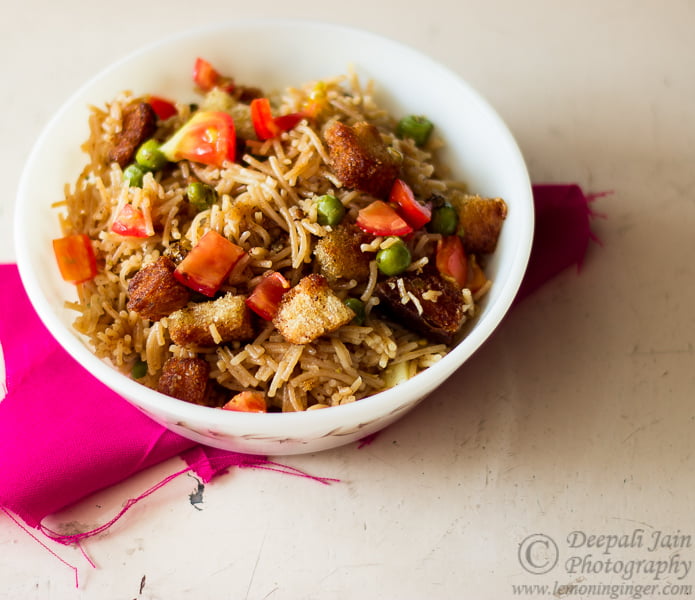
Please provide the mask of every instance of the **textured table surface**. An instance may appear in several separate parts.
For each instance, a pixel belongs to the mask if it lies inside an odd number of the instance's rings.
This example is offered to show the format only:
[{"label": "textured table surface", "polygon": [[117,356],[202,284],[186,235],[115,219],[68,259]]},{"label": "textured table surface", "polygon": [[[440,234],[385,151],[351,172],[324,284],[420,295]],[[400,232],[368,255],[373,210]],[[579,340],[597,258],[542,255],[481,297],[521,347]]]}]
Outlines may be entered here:
[{"label": "textured table surface", "polygon": [[[534,182],[577,182],[589,191],[613,191],[593,206],[606,216],[593,222],[602,245],[591,245],[582,273],[566,272],[514,309],[491,339],[444,387],[364,449],[353,446],[283,461],[313,474],[340,478],[332,486],[255,470],[235,471],[200,489],[196,479],[184,475],[141,502],[108,532],[84,543],[97,568],[92,568],[77,549],[47,544],[56,554],[79,569],[80,587],[76,590],[73,572],[6,517],[0,513],[0,598],[96,599],[501,598],[583,597],[685,597],[695,584],[694,450],[695,214],[695,77],[692,65],[695,3],[687,1],[512,1],[432,0],[416,10],[391,0],[338,4],[304,0],[243,5],[213,0],[204,3],[120,1],[109,19],[103,6],[80,0],[46,3],[29,0],[11,5],[0,25],[3,84],[0,88],[0,261],[13,261],[12,221],[14,197],[23,164],[39,132],[73,90],[113,60],[167,34],[225,19],[252,16],[308,17],[360,26],[410,44],[436,58],[468,80],[498,109],[520,144]],[[51,522],[94,527],[118,511],[122,503],[181,466],[175,458],[52,518]]]}]

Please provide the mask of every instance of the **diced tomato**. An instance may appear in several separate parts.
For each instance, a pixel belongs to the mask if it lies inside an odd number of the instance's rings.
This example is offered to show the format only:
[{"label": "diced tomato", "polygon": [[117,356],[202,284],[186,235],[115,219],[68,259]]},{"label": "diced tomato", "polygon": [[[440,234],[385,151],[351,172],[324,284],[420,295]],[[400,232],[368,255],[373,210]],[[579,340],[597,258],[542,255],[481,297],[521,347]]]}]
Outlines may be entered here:
[{"label": "diced tomato", "polygon": [[111,226],[111,231],[120,235],[141,238],[149,237],[154,234],[151,223],[148,224],[142,211],[133,207],[131,204],[125,204],[119,213],[116,219]]},{"label": "diced tomato", "polygon": [[421,228],[431,220],[431,211],[430,207],[419,203],[416,199],[410,187],[402,179],[396,179],[392,187],[389,200],[397,206],[397,211],[414,230]]},{"label": "diced tomato", "polygon": [[468,274],[467,258],[462,244],[461,239],[458,235],[450,235],[442,238],[437,244],[436,259],[436,266],[440,274],[445,278],[456,283],[461,288],[466,286]]},{"label": "diced tomato", "polygon": [[175,104],[163,98],[156,96],[149,96],[147,101],[150,105],[160,120],[165,120],[177,114],[177,109]]},{"label": "diced tomato", "polygon": [[306,118],[305,114],[301,112],[297,112],[295,113],[288,113],[288,114],[279,116],[274,118],[274,122],[280,131],[288,131],[295,128],[302,120]]},{"label": "diced tomato", "polygon": [[267,407],[265,397],[261,392],[251,391],[243,391],[232,397],[226,404],[222,406],[222,409],[226,410],[246,412],[257,412],[262,413],[267,412]]},{"label": "diced tomato", "polygon": [[97,273],[96,260],[90,238],[85,234],[75,234],[53,240],[53,248],[61,275],[64,280],[74,284],[82,283],[92,279]]},{"label": "diced tomato", "polygon": [[280,129],[275,123],[268,98],[256,98],[251,101],[250,108],[252,122],[257,136],[261,140],[265,140],[273,138],[280,133]]},{"label": "diced tomato", "polygon": [[174,277],[181,283],[194,290],[211,297],[216,293],[237,262],[245,254],[244,250],[213,230],[209,230],[196,244],[174,271]]},{"label": "diced tomato", "polygon": [[252,100],[250,106],[252,123],[257,136],[262,141],[274,138],[281,133],[293,129],[306,116],[303,112],[291,113],[277,117],[273,117],[270,103],[268,98],[257,98]]},{"label": "diced tomato", "polygon": [[211,90],[215,87],[219,87],[229,93],[233,92],[235,87],[233,79],[222,75],[212,66],[210,62],[202,58],[198,57],[194,63],[193,74],[193,79],[195,83],[201,91],[206,92]]},{"label": "diced tomato", "polygon": [[194,82],[202,91],[207,92],[214,88],[220,80],[220,75],[216,69],[205,59],[198,57],[194,63],[193,74],[193,78]]},{"label": "diced tomato", "polygon": [[358,212],[356,223],[360,228],[369,233],[380,236],[383,235],[404,236],[412,233],[413,229],[396,211],[396,210],[381,200],[375,200]]},{"label": "diced tomato", "polygon": [[185,159],[204,164],[220,167],[226,161],[234,161],[236,149],[236,135],[234,123],[232,118],[228,113],[217,111],[199,111],[187,122],[168,140],[160,147],[160,151],[172,162]]},{"label": "diced tomato", "polygon": [[273,272],[263,278],[246,300],[246,305],[263,319],[268,321],[272,320],[277,312],[280,301],[285,292],[290,288],[290,284],[280,272]]}]

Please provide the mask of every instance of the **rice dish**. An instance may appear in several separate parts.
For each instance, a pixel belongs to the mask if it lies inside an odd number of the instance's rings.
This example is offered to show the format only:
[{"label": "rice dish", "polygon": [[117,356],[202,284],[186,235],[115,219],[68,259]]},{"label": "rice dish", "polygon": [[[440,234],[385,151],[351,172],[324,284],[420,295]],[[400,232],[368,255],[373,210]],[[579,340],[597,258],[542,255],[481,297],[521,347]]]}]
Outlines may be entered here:
[{"label": "rice dish", "polygon": [[[507,210],[503,200],[476,197],[462,182],[451,181],[436,159],[439,142],[436,131],[424,140],[401,130],[402,119],[383,110],[374,100],[372,82],[363,86],[354,73],[275,92],[240,85],[199,59],[211,71],[193,75],[201,98],[196,106],[125,91],[101,107],[90,107],[90,135],[83,148],[90,159],[75,183],[64,188],[65,200],[56,203],[65,240],[85,239],[89,277],[63,277],[76,283],[77,299],[66,304],[77,313],[73,327],[88,339],[96,355],[147,386],[189,402],[233,410],[294,411],[323,408],[360,400],[409,378],[441,359],[458,339],[491,284],[484,275],[484,259],[493,250]],[[132,147],[118,154],[136,112],[146,104],[157,116]],[[196,134],[222,156],[190,155],[191,123],[199,116],[203,129]],[[149,165],[139,150],[151,139],[154,156],[166,155],[162,164]],[[59,266],[75,258],[72,249],[55,245]],[[456,221],[440,227],[437,218],[448,211]],[[219,268],[219,275],[211,285],[206,276]]]}]

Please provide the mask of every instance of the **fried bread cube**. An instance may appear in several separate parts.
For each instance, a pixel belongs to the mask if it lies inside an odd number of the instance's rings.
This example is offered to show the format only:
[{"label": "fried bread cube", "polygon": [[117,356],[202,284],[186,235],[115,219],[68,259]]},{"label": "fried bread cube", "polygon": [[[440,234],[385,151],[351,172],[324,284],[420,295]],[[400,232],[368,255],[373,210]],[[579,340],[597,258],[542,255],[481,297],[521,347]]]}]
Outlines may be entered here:
[{"label": "fried bread cube", "polygon": [[273,319],[273,323],[277,329],[288,342],[295,344],[307,344],[321,336],[335,330],[351,321],[356,314],[343,303],[340,299],[331,289],[326,278],[318,274],[312,274],[303,278],[292,288],[283,295],[277,313]]},{"label": "fried bread cube", "polygon": [[502,226],[507,214],[507,206],[504,200],[500,198],[485,198],[475,195],[453,196],[451,200],[458,213],[458,227],[457,232],[462,238],[464,248],[467,253],[480,254],[491,254],[496,248],[497,242]]},{"label": "fried bread cube", "polygon": [[363,191],[379,198],[387,198],[401,166],[397,159],[389,150],[375,126],[365,122],[360,122],[351,127],[337,120],[327,127],[324,135],[328,146],[332,169],[337,177],[346,187]]},{"label": "fried bread cube", "polygon": [[369,242],[370,237],[357,227],[353,225],[339,225],[317,242],[314,252],[315,257],[321,272],[330,282],[339,279],[353,279],[358,282],[366,281],[369,276],[369,269],[370,255],[361,251],[361,244]]},{"label": "fried bread cube", "polygon": [[136,312],[142,317],[153,321],[157,321],[173,312],[186,306],[192,295],[191,290],[176,280],[173,274],[175,267],[174,263],[168,256],[162,256],[157,261],[139,270],[130,281],[128,287],[129,298],[127,308]]},{"label": "fried bread cube", "polygon": [[222,343],[233,341],[244,341],[252,339],[255,335],[250,312],[245,303],[245,296],[229,293],[221,297],[211,301],[195,304],[172,313],[168,319],[168,329],[173,342],[184,347],[193,345],[202,346],[212,346]]}]

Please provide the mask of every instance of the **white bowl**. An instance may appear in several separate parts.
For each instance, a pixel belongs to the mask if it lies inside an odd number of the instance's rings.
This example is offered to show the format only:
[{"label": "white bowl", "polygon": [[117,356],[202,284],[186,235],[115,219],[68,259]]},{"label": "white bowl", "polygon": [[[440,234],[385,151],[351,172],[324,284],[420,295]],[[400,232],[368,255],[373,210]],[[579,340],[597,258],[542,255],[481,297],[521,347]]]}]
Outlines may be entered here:
[{"label": "white bowl", "polygon": [[[509,309],[526,269],[533,235],[533,202],[530,182],[522,155],[506,126],[484,99],[454,73],[414,50],[374,34],[341,26],[312,22],[261,19],[233,22],[178,35],[147,47],[111,66],[78,90],[47,125],[30,155],[21,178],[16,207],[16,251],[21,278],[37,313],[61,345],[92,374],[161,424],[183,436],[215,447],[244,452],[276,455],[306,453],[343,445],[378,431],[406,413],[456,371],[491,334]],[[60,236],[57,214],[49,205],[61,195],[65,182],[73,183],[87,158],[78,148],[88,135],[88,104],[101,106],[123,90],[194,100],[189,69],[198,55],[240,80],[273,89],[342,74],[352,65],[362,81],[374,79],[378,100],[396,115],[425,114],[435,121],[447,147],[445,158],[457,178],[467,181],[472,190],[483,195],[504,197],[510,209],[497,248],[486,272],[494,283],[479,315],[462,341],[441,361],[399,386],[347,405],[302,413],[253,414],[225,411],[185,403],[142,386],[99,360],[70,326],[75,314],[63,307],[64,299],[76,297],[73,286],[62,281],[56,265],[50,240]]]}]

